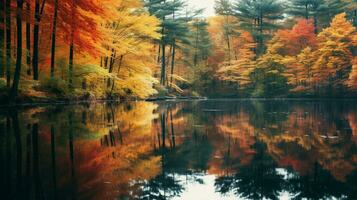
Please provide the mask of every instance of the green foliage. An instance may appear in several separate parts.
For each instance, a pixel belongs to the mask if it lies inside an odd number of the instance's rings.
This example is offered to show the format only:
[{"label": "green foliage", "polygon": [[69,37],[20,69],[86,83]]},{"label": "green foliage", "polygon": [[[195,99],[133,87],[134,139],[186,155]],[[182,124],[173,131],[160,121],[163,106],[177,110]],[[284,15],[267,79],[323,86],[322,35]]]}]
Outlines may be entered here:
[{"label": "green foliage", "polygon": [[6,80],[1,78],[0,79],[0,90],[4,90],[6,87]]},{"label": "green foliage", "polygon": [[277,23],[276,25],[275,20],[282,19],[284,10],[283,4],[281,1],[271,0],[262,0],[258,1],[252,0],[242,0],[237,2],[234,7],[234,11],[241,21],[240,24],[241,28],[251,32],[255,40],[258,44],[256,53],[259,55],[263,54],[265,50],[264,41],[271,36],[271,31],[277,28]]},{"label": "green foliage", "polygon": [[270,68],[257,68],[252,72],[251,77],[252,83],[251,87],[252,89],[251,96],[254,97],[274,97],[285,96],[288,94],[289,88],[287,80],[281,73],[278,73],[268,70]]},{"label": "green foliage", "polygon": [[47,92],[61,96],[67,96],[69,92],[67,82],[61,79],[57,78],[45,78],[41,80],[40,85],[40,89],[46,92]]},{"label": "green foliage", "polygon": [[193,60],[193,66],[197,66],[197,64],[202,63],[200,62],[206,61],[211,53],[212,45],[210,36],[207,30],[208,25],[209,25],[206,20],[202,20],[196,19],[191,25],[190,39],[191,41],[191,48],[189,48],[190,54],[193,55],[192,62]]}]

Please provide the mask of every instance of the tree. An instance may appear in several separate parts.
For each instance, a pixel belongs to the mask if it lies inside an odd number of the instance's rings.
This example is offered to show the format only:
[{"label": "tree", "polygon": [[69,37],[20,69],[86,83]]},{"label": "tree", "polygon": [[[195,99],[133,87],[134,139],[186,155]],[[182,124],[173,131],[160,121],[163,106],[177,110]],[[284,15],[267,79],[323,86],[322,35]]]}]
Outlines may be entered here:
[{"label": "tree", "polygon": [[194,20],[191,26],[192,26],[191,35],[192,39],[193,51],[193,64],[196,68],[198,66],[197,65],[203,61],[207,61],[208,58],[211,52],[211,48],[212,46],[210,36],[207,30],[208,25],[209,25],[206,20],[203,20],[197,19],[195,20]]},{"label": "tree", "polygon": [[[161,20],[161,30],[160,28],[161,38],[159,42],[158,40],[159,46],[159,54],[158,58],[161,58],[161,62],[160,83],[163,85],[168,84],[166,79],[167,75],[166,73],[167,69],[167,63],[166,46],[171,44],[171,49],[170,53],[171,53],[174,46],[176,50],[176,42],[178,34],[178,31],[174,31],[178,28],[182,27],[182,22],[186,21],[178,20],[175,16],[179,13],[183,11],[184,6],[184,2],[181,0],[153,0],[146,2],[146,6],[151,14],[156,16],[157,18]],[[175,45],[173,46],[173,41],[175,41]]]},{"label": "tree", "polygon": [[[297,22],[291,30],[290,29],[278,30],[275,34],[273,39],[269,43],[268,52],[272,54],[277,54],[281,57],[279,62],[285,66],[284,75],[288,80],[288,83],[294,88],[293,91],[299,90],[303,89],[300,86],[306,85],[307,78],[311,83],[311,73],[312,61],[311,59],[312,49],[316,49],[317,43],[317,39],[314,33],[314,28],[312,20],[301,19],[297,21]],[[311,55],[307,55],[308,52]]]},{"label": "tree", "polygon": [[264,41],[267,38],[269,38],[271,31],[277,28],[275,21],[282,18],[283,9],[282,2],[273,0],[261,0],[257,1],[253,0],[240,0],[235,4],[234,9],[235,14],[241,21],[241,27],[246,30],[250,32],[254,37],[254,38],[257,43],[257,47],[256,51],[257,55],[263,54],[265,50]]},{"label": "tree", "polygon": [[13,98],[16,97],[18,93],[18,89],[20,80],[20,76],[22,63],[22,20],[23,4],[23,0],[17,0],[17,11],[16,15],[17,33],[17,46],[16,61],[16,65],[13,82],[11,93],[11,95],[9,95]]},{"label": "tree", "polygon": [[53,21],[52,26],[52,35],[51,52],[51,77],[54,77],[55,75],[55,65],[56,41],[57,22],[58,10],[58,0],[55,0]]},{"label": "tree", "polygon": [[344,0],[342,1],[346,3],[345,8],[346,12],[348,15],[351,20],[352,18],[352,22],[355,27],[357,26],[357,2],[353,0]]},{"label": "tree", "polygon": [[237,49],[239,49],[237,54],[237,58],[231,65],[227,63],[223,64],[218,71],[218,75],[220,79],[229,82],[238,84],[238,87],[243,88],[247,86],[250,82],[250,75],[254,69],[255,65],[254,59],[255,55],[253,51],[256,45],[253,38],[249,32],[243,31],[238,38],[238,44]]},{"label": "tree", "polygon": [[298,80],[305,86],[306,86],[311,89],[312,79],[313,75],[312,68],[314,64],[315,60],[314,59],[314,53],[310,47],[306,47],[305,49],[301,51],[296,60],[297,61],[298,75]]},{"label": "tree", "polygon": [[319,47],[316,52],[316,61],[312,69],[314,74],[313,79],[315,86],[318,88],[325,86],[336,88],[341,88],[345,83],[348,77],[348,75],[351,69],[353,56],[351,52],[351,48],[356,42],[356,29],[351,23],[346,20],[346,13],[341,13],[343,14],[336,15],[332,21],[330,27],[326,28],[318,35]]},{"label": "tree", "polygon": [[295,16],[301,16],[305,18],[305,19],[309,19],[311,17],[311,13],[310,8],[312,0],[290,0],[290,6],[289,13]]},{"label": "tree", "polygon": [[[314,33],[314,27],[313,22],[314,21],[310,20],[300,19],[302,20],[298,20],[291,30],[289,29],[278,30],[274,35],[275,45],[275,50],[274,48],[275,53],[277,53],[281,55],[295,55],[299,54],[302,50],[309,46],[315,49],[317,44],[317,39],[315,34]],[[279,45],[275,43],[280,43]]]},{"label": "tree", "polygon": [[71,15],[72,21],[70,25],[70,35],[69,52],[69,56],[68,81],[68,88],[73,89],[73,75],[74,57],[74,37],[76,25],[76,17],[78,17],[76,14],[77,10],[76,9],[77,7],[76,0],[71,0],[70,9],[71,7]]},{"label": "tree", "polygon": [[5,4],[6,16],[6,77],[7,87],[10,88],[11,80],[11,41],[11,0],[6,0]]},{"label": "tree", "polygon": [[35,12],[34,16],[35,22],[33,30],[33,56],[32,60],[33,74],[33,78],[34,80],[38,80],[39,78],[39,35],[41,18],[43,13],[46,1],[47,0],[42,0],[41,6],[40,4],[40,0],[35,0]]},{"label": "tree", "polygon": [[233,5],[230,0],[216,0],[215,3],[215,13],[224,17],[224,21],[222,25],[223,33],[227,47],[227,55],[228,63],[230,63],[232,59],[232,38],[230,38],[234,35],[237,35],[237,31],[236,29],[237,23],[233,18],[232,16],[234,15],[233,9]]},{"label": "tree", "polygon": [[347,84],[350,88],[355,89],[357,89],[357,60],[355,57],[352,62],[353,66],[352,67],[351,74],[350,72],[349,78],[347,82]]},{"label": "tree", "polygon": [[24,3],[26,3],[26,57],[27,71],[27,75],[31,75],[31,22],[30,18],[31,12],[31,2],[32,1],[28,0]]}]

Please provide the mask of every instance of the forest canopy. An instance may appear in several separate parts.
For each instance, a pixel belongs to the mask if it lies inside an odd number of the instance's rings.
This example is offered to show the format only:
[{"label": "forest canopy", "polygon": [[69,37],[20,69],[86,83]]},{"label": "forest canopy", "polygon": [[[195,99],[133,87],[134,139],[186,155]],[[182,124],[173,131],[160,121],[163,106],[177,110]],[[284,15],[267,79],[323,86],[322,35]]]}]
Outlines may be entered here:
[{"label": "forest canopy", "polygon": [[215,16],[205,17],[202,10],[191,8],[186,0],[5,0],[0,0],[0,96],[1,100],[26,99],[61,99],[78,100],[136,98],[145,99],[151,97],[175,96],[254,97],[329,97],[356,96],[357,86],[357,2],[352,0],[215,0]]}]

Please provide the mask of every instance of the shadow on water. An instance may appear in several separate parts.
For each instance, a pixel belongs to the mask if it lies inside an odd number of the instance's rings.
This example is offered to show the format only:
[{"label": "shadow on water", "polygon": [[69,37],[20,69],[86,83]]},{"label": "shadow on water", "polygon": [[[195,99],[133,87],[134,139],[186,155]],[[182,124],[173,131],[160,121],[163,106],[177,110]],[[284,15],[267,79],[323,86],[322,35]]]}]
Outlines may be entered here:
[{"label": "shadow on water", "polygon": [[21,109],[12,108],[0,110],[0,184],[2,199],[152,199],[156,200],[173,199],[196,199],[204,195],[206,199],[333,199],[357,199],[357,104],[352,101],[233,101],[217,100],[215,101],[153,102],[134,102],[119,104],[102,104],[70,106],[58,105]]}]

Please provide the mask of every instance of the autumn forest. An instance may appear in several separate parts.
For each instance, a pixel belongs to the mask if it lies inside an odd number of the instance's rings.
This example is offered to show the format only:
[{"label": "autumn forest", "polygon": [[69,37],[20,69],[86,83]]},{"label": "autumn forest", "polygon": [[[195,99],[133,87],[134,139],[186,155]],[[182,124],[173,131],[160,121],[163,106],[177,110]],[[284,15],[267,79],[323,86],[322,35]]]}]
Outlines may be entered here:
[{"label": "autumn forest", "polygon": [[183,0],[0,0],[0,94],[3,100],[70,99],[78,100],[135,98],[144,99],[151,97],[326,97],[356,96],[357,88],[357,36],[356,32],[357,16],[357,3],[353,0],[289,0],[285,1],[271,0],[216,0],[214,6],[215,16],[205,16],[202,9],[192,8]]},{"label": "autumn forest", "polygon": [[77,199],[82,200],[235,200],[357,199],[357,0],[0,0],[0,199],[11,200]]}]

